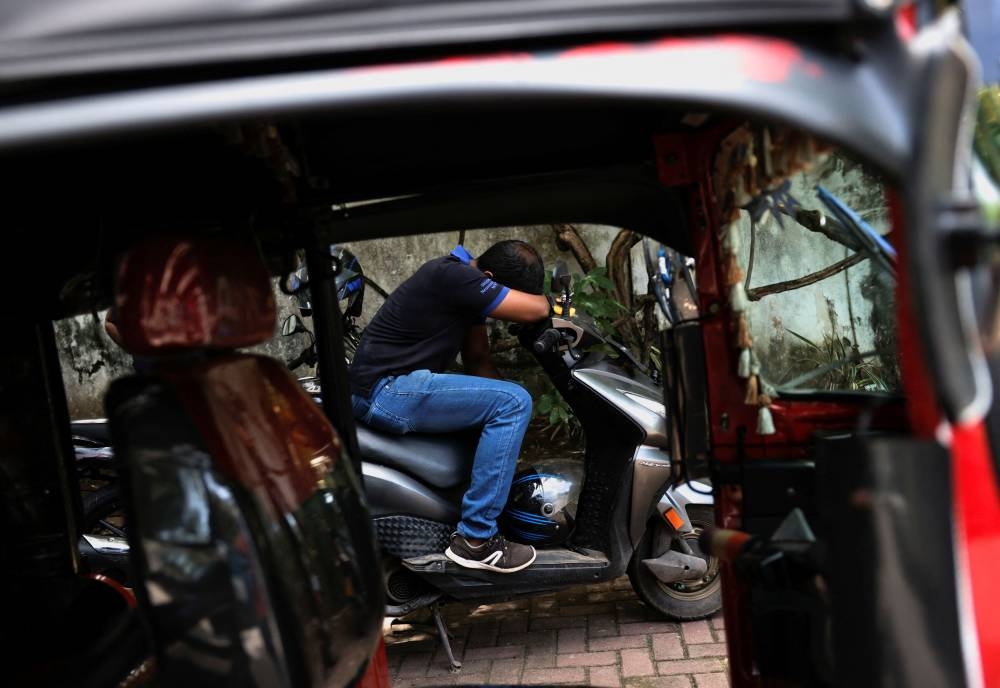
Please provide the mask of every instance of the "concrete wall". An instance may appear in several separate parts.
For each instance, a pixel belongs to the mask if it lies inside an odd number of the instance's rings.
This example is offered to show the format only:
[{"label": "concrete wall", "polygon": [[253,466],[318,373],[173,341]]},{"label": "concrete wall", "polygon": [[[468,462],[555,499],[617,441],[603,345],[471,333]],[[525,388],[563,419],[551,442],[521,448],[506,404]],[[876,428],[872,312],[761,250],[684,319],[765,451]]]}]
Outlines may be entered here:
[{"label": "concrete wall", "polygon": [[[367,274],[390,293],[428,259],[451,252],[460,237],[457,231],[381,240],[359,241],[343,244],[358,257]],[[465,246],[474,255],[479,255],[495,242],[507,239],[521,239],[534,245],[543,257],[548,271],[557,260],[565,260],[571,272],[580,272],[581,268],[569,251],[560,251],[555,242],[555,235],[550,225],[475,229],[466,231]],[[590,248],[596,260],[602,265],[611,243],[620,229],[598,225],[576,225],[578,232]],[[364,318],[368,320],[381,303],[380,296],[369,291],[365,297]]]},{"label": "concrete wall", "polygon": [[[103,396],[112,379],[131,373],[131,358],[109,339],[103,328],[104,312],[71,318],[56,323],[56,336],[71,418],[103,417]],[[368,275],[390,292],[428,259],[448,253],[457,243],[458,233],[450,232],[382,240],[363,241],[344,244],[357,255]],[[497,240],[520,237],[536,246],[548,264],[565,259],[573,272],[581,270],[570,253],[559,251],[554,242],[554,234],[549,226],[519,228],[501,228],[467,231],[466,246],[476,256]],[[286,361],[295,357],[308,342],[307,335],[284,337],[277,333],[270,341],[252,350]],[[601,263],[618,229],[593,225],[580,225],[577,229]],[[275,282],[275,296],[278,307],[278,325],[288,316],[297,312],[290,298],[279,291]],[[363,321],[367,322],[383,300],[370,289],[366,294]],[[301,376],[314,372],[304,367],[294,371]],[[306,325],[312,330],[312,323],[307,320]]]},{"label": "concrete wall", "polygon": [[102,401],[104,392],[112,380],[129,373],[132,359],[112,341],[104,331],[103,320],[105,311],[95,315],[88,315],[71,318],[56,323],[56,340],[71,419],[104,417]]},{"label": "concrete wall", "polygon": [[[66,319],[56,323],[56,340],[70,415],[73,419],[103,417],[103,397],[109,384],[116,378],[133,373],[132,358],[114,343],[106,334],[103,324],[106,310],[95,315],[91,314]],[[284,361],[294,358],[305,344],[305,340],[301,335],[287,338],[279,336],[274,337],[267,343],[253,349]],[[294,311],[286,296],[278,292],[275,283],[275,293],[278,306],[278,323]]]},{"label": "concrete wall", "polygon": [[[795,290],[766,296],[751,305],[749,312],[750,330],[765,378],[775,383],[784,382],[810,368],[803,359],[812,357],[801,349],[806,344],[792,334],[797,333],[819,345],[831,338],[842,338],[862,352],[877,350],[885,352],[883,365],[893,377],[895,330],[892,309],[892,283],[874,274],[872,263],[866,261],[817,283]],[[769,212],[757,227],[755,253],[750,288],[759,287],[802,277],[842,260],[850,254],[849,250],[825,236],[805,229],[786,216],[783,228]],[[808,172],[793,177],[790,192],[808,209],[825,209],[815,195],[814,186],[820,185],[834,193],[856,211],[880,233],[886,233],[890,224],[879,180],[865,174],[861,167],[837,157],[830,157],[825,163]],[[744,274],[748,269],[750,246],[750,222],[748,213],[743,212],[739,224],[741,239],[739,258]]]},{"label": "concrete wall", "polygon": [[[834,336],[856,340],[861,350],[893,348],[891,301],[878,281],[874,280],[868,262],[804,289],[766,297],[752,306],[750,313],[751,332],[767,378],[778,383],[801,371],[797,362],[799,341],[790,334],[792,330],[816,342]],[[101,398],[111,380],[130,371],[130,359],[103,333],[103,313],[99,322],[89,314],[57,323],[57,336],[71,415],[78,418],[103,415]],[[751,287],[803,276],[845,258],[844,247],[787,221],[784,229],[770,217],[758,227],[756,254]],[[368,276],[390,292],[428,259],[449,252],[458,241],[458,232],[345,243],[359,259]],[[877,228],[886,228],[887,220],[879,185],[857,166],[832,157],[826,164],[793,180],[792,193],[810,208],[820,207],[812,189],[818,182],[837,194]],[[521,237],[538,248],[549,268],[556,260],[565,260],[573,272],[581,269],[569,252],[559,251],[550,225],[468,230],[465,245],[476,256],[497,240]],[[577,229],[601,265],[618,228],[582,224]],[[303,334],[287,338],[277,336],[256,350],[286,361],[296,356],[308,340]],[[639,245],[633,251],[634,292],[645,293],[647,280]],[[371,290],[366,293],[363,323],[368,321],[383,300]],[[278,323],[295,311],[289,298],[275,289],[279,312]],[[749,222],[744,213],[741,261],[745,270],[749,249]],[[312,371],[301,368],[296,373],[304,376]]]}]

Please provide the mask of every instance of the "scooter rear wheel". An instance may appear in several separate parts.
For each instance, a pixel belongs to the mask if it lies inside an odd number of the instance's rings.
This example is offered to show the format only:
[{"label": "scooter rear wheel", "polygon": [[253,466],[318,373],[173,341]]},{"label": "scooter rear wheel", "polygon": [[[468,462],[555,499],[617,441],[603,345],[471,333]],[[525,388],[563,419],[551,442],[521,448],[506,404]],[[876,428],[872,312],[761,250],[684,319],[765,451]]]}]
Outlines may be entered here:
[{"label": "scooter rear wheel", "polygon": [[[657,557],[669,549],[679,547],[674,533],[658,519],[652,519],[649,524],[634,554],[627,571],[633,589],[644,602],[668,618],[675,620],[691,620],[703,618],[721,609],[721,580],[719,574],[719,561],[714,557],[704,555],[709,564],[705,576],[695,581],[682,581],[674,583],[663,583],[643,564],[641,560]],[[702,556],[696,539],[702,530],[714,522],[710,506],[693,505],[688,507],[688,515],[696,531],[684,538],[696,555]]]},{"label": "scooter rear wheel", "polygon": [[84,495],[82,500],[83,512],[82,532],[86,534],[92,534],[111,535],[119,537],[125,537],[125,526],[120,495],[116,485],[111,484],[93,492]]}]

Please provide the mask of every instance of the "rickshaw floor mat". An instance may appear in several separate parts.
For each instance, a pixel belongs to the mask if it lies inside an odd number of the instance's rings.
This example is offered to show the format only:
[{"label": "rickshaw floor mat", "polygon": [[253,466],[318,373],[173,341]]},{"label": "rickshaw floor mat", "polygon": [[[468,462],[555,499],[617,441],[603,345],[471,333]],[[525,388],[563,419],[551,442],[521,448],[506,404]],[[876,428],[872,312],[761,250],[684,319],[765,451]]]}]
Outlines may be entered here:
[{"label": "rickshaw floor mat", "polygon": [[443,553],[450,543],[450,538],[455,526],[413,516],[395,515],[376,517],[374,521],[377,538],[383,553],[403,559],[407,559],[431,553]]}]

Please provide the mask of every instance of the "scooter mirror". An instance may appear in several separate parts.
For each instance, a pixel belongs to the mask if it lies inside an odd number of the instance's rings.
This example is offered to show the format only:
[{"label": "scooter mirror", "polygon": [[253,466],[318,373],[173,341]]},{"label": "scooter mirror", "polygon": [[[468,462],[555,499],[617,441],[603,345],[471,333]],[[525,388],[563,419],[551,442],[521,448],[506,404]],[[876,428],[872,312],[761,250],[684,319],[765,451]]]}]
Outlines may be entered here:
[{"label": "scooter mirror", "polygon": [[564,292],[568,290],[571,286],[572,278],[564,261],[558,261],[552,271],[551,286],[553,291]]},{"label": "scooter mirror", "polygon": [[282,336],[289,336],[306,331],[304,325],[299,317],[299,316],[292,314],[285,318],[281,327],[281,332]]}]

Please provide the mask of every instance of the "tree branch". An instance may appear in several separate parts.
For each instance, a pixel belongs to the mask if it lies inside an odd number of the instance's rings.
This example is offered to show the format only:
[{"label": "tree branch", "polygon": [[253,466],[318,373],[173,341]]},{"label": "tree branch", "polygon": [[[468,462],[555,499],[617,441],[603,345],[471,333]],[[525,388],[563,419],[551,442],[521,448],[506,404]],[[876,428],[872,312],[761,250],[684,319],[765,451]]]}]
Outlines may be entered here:
[{"label": "tree branch", "polygon": [[630,250],[641,238],[632,231],[622,228],[613,240],[606,257],[607,275],[614,284],[615,300],[626,308],[626,314],[614,324],[625,344],[634,350],[643,351],[643,335],[632,313],[634,300],[632,288],[632,272],[630,268]]},{"label": "tree branch", "polygon": [[628,268],[629,251],[639,241],[639,237],[630,230],[622,229],[613,240],[607,255],[606,262],[608,278],[615,284],[615,294],[617,301],[631,311],[633,298],[631,281],[632,277],[631,272]]},{"label": "tree branch", "polygon": [[[834,218],[827,216],[819,210],[813,210],[798,208],[793,215],[785,211],[785,215],[791,215],[798,224],[807,230],[821,234],[834,241],[854,251],[862,251],[862,246],[855,237]],[[783,213],[785,209],[780,209]]]},{"label": "tree branch", "polygon": [[765,296],[801,288],[823,280],[859,263],[868,258],[867,254],[857,253],[849,257],[820,270],[796,279],[775,283],[761,287],[747,290],[747,296],[749,300],[756,301]]},{"label": "tree branch", "polygon": [[570,224],[553,224],[552,227],[555,237],[557,245],[561,250],[567,250],[571,251],[585,274],[595,268],[597,264],[593,256],[574,226]]}]

